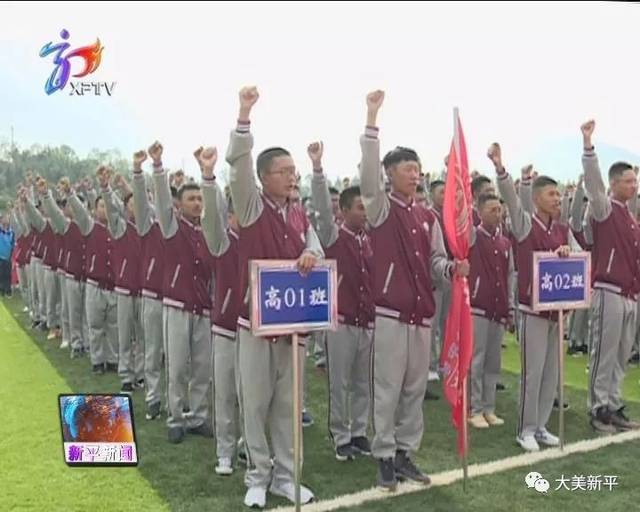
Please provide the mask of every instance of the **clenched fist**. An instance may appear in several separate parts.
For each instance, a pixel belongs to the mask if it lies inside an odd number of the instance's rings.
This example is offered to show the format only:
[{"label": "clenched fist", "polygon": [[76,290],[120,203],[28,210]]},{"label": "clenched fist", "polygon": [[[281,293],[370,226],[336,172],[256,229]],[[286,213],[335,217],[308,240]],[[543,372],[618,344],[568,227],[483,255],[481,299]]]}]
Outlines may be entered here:
[{"label": "clenched fist", "polygon": [[153,161],[153,165],[157,167],[161,166],[161,162],[163,151],[163,146],[157,140],[148,148],[148,153],[152,160]]},{"label": "clenched fist", "polygon": [[142,168],[142,164],[147,160],[147,153],[143,150],[141,150],[134,153],[133,158],[133,166],[134,172],[141,172]]},{"label": "clenched fist", "polygon": [[307,152],[313,164],[314,169],[321,169],[321,161],[323,154],[323,144],[320,140],[320,142],[315,142],[308,145]]}]

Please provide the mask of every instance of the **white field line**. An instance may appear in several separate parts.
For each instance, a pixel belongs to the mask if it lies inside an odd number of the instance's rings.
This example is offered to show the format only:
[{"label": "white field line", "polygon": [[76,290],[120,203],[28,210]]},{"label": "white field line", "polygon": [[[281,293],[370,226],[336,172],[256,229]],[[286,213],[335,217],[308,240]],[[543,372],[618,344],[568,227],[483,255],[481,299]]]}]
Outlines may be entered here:
[{"label": "white field line", "polygon": [[[527,453],[490,462],[471,465],[468,469],[469,478],[484,476],[560,458],[575,454],[593,451],[614,444],[618,444],[640,439],[640,431],[636,430],[618,434],[591,439],[565,445],[563,452],[558,448],[552,448],[533,453]],[[429,490],[417,484],[401,483],[395,492],[390,493],[373,488],[354,493],[312,503],[301,508],[306,512],[322,512],[334,510],[344,507],[351,507],[360,505],[367,502],[382,500],[397,496]],[[461,468],[431,475],[431,487],[446,486],[463,479],[463,473]],[[294,511],[296,507],[289,506],[270,509],[276,511]]]}]

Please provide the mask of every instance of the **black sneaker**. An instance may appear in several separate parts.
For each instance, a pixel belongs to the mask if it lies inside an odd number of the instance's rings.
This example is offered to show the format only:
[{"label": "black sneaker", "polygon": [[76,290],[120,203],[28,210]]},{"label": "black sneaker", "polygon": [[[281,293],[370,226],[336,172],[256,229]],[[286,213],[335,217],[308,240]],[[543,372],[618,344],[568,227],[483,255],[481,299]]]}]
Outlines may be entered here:
[{"label": "black sneaker", "polygon": [[600,433],[607,434],[612,434],[617,432],[616,427],[612,423],[611,414],[606,407],[601,407],[594,412],[596,413],[591,415],[590,425],[591,425],[593,429]]},{"label": "black sneaker", "polygon": [[427,401],[432,401],[439,400],[440,397],[437,395],[433,393],[428,389],[425,391],[424,400]]},{"label": "black sneaker", "polygon": [[496,390],[499,391],[503,391],[507,389],[505,385],[503,383],[499,382],[497,382],[496,386]]},{"label": "black sneaker", "polygon": [[636,364],[640,363],[640,353],[634,353],[629,360],[629,364]]},{"label": "black sneaker", "polygon": [[37,329],[39,327],[40,321],[35,321],[34,319],[31,324],[31,329]]},{"label": "black sneaker", "polygon": [[105,362],[105,371],[111,373],[117,373],[118,369],[118,364],[116,363],[111,363],[107,362],[106,364]]},{"label": "black sneaker", "polygon": [[572,346],[570,346],[567,350],[567,355],[578,357],[581,353],[581,352],[578,347]]},{"label": "black sneaker", "polygon": [[619,431],[624,431],[635,430],[640,429],[640,423],[633,421],[628,418],[624,412],[624,406],[609,415],[610,423]]},{"label": "black sneaker", "polygon": [[48,331],[49,330],[48,326],[46,322],[39,322],[36,328],[41,331],[44,332]]},{"label": "black sneaker", "polygon": [[[558,399],[554,399],[553,408],[557,410],[558,408],[559,410],[559,403]],[[566,411],[570,409],[570,405],[569,404],[565,402],[563,406],[563,409]]]},{"label": "black sneaker", "polygon": [[314,422],[313,418],[309,412],[305,410],[303,410],[302,415],[302,426],[306,428],[311,426],[315,423]]},{"label": "black sneaker", "polygon": [[345,445],[338,446],[335,451],[335,456],[337,460],[342,462],[355,459],[354,452],[351,444],[343,444]]},{"label": "black sneaker", "polygon": [[75,359],[80,358],[84,356],[84,351],[80,348],[75,348],[71,350],[70,357],[71,359]]},{"label": "black sneaker", "polygon": [[133,385],[129,382],[125,382],[124,384],[123,382],[121,389],[121,393],[128,394],[132,394],[134,390],[133,387]]},{"label": "black sneaker", "polygon": [[203,423],[195,427],[186,429],[189,434],[198,435],[208,438],[212,438],[214,437],[212,429],[207,423]]},{"label": "black sneaker", "polygon": [[178,444],[182,442],[184,438],[185,434],[183,427],[173,427],[168,430],[168,441],[173,444]]},{"label": "black sneaker", "polygon": [[371,455],[371,447],[369,441],[366,437],[362,436],[358,436],[351,439],[351,445],[354,452],[362,455],[369,456]]},{"label": "black sneaker", "polygon": [[102,364],[92,365],[92,373],[98,375],[103,375],[105,372],[104,365]]},{"label": "black sneaker", "polygon": [[579,348],[580,351],[585,355],[589,353],[588,345],[584,344],[582,344]]},{"label": "black sneaker", "polygon": [[378,462],[377,487],[382,490],[389,491],[395,491],[397,487],[397,483],[396,472],[394,466],[393,459],[390,458],[386,459],[379,459]]},{"label": "black sneaker", "polygon": [[153,420],[159,417],[161,413],[161,405],[159,401],[158,402],[154,402],[148,405],[146,413],[146,416],[145,416],[147,420]]},{"label": "black sneaker", "polygon": [[429,485],[431,482],[430,478],[421,471],[413,462],[407,454],[406,451],[398,450],[394,462],[395,471],[397,479],[401,481],[407,479]]},{"label": "black sneaker", "polygon": [[136,381],[135,387],[139,389],[143,389],[145,384],[145,382],[144,378],[141,378]]}]

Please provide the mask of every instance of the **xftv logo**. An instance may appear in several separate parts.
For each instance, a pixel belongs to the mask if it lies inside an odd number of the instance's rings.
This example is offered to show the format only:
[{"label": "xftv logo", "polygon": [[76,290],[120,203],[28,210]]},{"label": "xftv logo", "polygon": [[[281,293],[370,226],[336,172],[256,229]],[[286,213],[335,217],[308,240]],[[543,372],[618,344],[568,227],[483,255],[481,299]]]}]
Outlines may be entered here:
[{"label": "xftv logo", "polygon": [[[54,53],[53,60],[54,70],[45,84],[45,92],[50,95],[57,91],[63,90],[68,82],[71,87],[70,95],[76,95],[80,96],[89,95],[99,96],[103,94],[112,95],[116,82],[87,82],[83,81],[69,82],[69,77],[80,78],[84,77],[95,72],[100,65],[104,48],[98,38],[93,45],[81,47],[67,52],[71,46],[67,41],[71,34],[64,28],[59,35],[64,40],[58,43],[49,42],[41,49],[39,55],[44,58]],[[75,74],[71,75],[73,64],[81,66]]]}]

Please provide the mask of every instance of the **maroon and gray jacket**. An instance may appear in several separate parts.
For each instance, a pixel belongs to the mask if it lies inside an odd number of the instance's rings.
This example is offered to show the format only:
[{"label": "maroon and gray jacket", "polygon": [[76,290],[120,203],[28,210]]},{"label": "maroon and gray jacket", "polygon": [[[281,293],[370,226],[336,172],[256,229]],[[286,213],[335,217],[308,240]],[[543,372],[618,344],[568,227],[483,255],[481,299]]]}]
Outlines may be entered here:
[{"label": "maroon and gray jacket", "polygon": [[162,300],[164,273],[165,241],[147,192],[143,173],[134,171],[132,185],[134,200],[134,215],[136,227],[141,240],[142,251],[141,262],[141,295],[156,300]]},{"label": "maroon and gray jacket", "polygon": [[412,200],[406,200],[394,193],[386,194],[384,189],[377,127],[367,127],[365,133],[361,138],[362,160],[360,166],[360,175],[362,198],[370,225],[374,265],[374,277],[373,292],[377,315],[395,319],[402,323],[429,326],[435,311],[433,287],[436,282],[451,278],[452,264],[447,258],[440,228],[435,216]]},{"label": "maroon and gray jacket", "polygon": [[161,168],[154,168],[153,178],[155,182],[156,196],[156,209],[162,233],[165,240],[163,294],[163,304],[178,309],[200,316],[210,317],[210,300],[211,258],[199,223],[193,223],[184,218],[178,218],[174,210],[166,172]]},{"label": "maroon and gray jacket", "polygon": [[312,190],[313,203],[318,213],[318,236],[325,250],[326,257],[337,261],[338,273],[338,303],[339,323],[369,329],[374,328],[375,308],[373,297],[373,270],[374,262],[370,239],[366,231],[353,232],[343,223],[336,222],[333,215],[328,183],[321,169],[313,171]]},{"label": "maroon and gray jacket", "polygon": [[569,226],[553,220],[545,224],[536,213],[532,214],[524,210],[518,197],[511,176],[506,172],[498,173],[497,183],[499,191],[508,208],[511,222],[511,230],[517,241],[518,295],[519,309],[528,313],[552,319],[558,318],[556,313],[550,314],[546,312],[533,312],[532,305],[533,253],[537,251],[553,252],[563,245],[569,245]]},{"label": "maroon and gray jacket", "polygon": [[77,197],[73,190],[67,200],[73,212],[74,222],[78,225],[80,232],[85,238],[85,274],[86,282],[104,290],[112,291],[115,285],[115,277],[113,269],[113,243],[112,238],[106,226],[91,217],[87,209]]},{"label": "maroon and gray jacket", "polygon": [[472,231],[470,255],[469,257],[470,267],[469,283],[472,314],[484,317],[494,322],[505,323],[510,313],[515,307],[515,302],[513,281],[514,277],[514,261],[510,240],[502,234],[502,230],[499,226],[492,231],[481,223]]},{"label": "maroon and gray jacket", "polygon": [[630,210],[628,205],[606,195],[606,191],[595,152],[591,149],[585,149],[582,159],[585,186],[590,202],[591,224],[593,232],[592,267],[592,280],[594,288],[607,290],[636,301],[640,290],[640,231],[635,215]]},{"label": "maroon and gray jacket", "polygon": [[230,141],[226,159],[230,166],[229,184],[239,227],[239,265],[241,306],[238,324],[248,329],[250,307],[248,266],[251,259],[298,259],[304,251],[309,251],[321,259],[324,255],[320,243],[302,208],[287,203],[281,207],[258,190],[251,153],[254,139],[249,131],[249,124],[239,122],[236,129],[231,132]]},{"label": "maroon and gray jacket", "polygon": [[227,225],[227,215],[226,202],[219,187],[214,179],[203,179],[203,190],[204,209],[202,220],[203,233],[212,257],[213,284],[211,326],[212,333],[230,340],[235,340],[241,300],[239,291],[240,283],[238,278],[239,250],[239,234],[232,228]]}]

